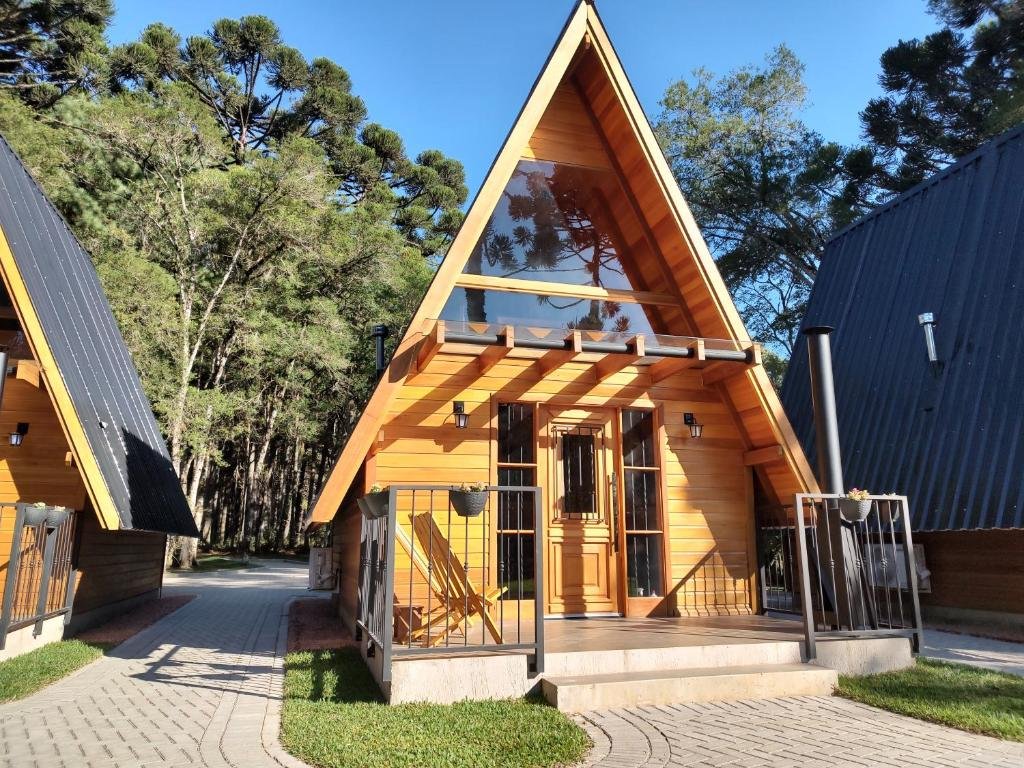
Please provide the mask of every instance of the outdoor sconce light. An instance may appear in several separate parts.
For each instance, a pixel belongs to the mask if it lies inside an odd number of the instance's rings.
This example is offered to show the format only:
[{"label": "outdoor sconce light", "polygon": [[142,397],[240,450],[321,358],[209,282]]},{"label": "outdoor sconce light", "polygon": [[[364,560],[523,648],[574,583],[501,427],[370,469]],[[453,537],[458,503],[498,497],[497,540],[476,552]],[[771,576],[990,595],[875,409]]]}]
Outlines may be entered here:
[{"label": "outdoor sconce light", "polygon": [[468,426],[468,414],[465,413],[465,406],[463,401],[453,401],[453,413],[455,420],[455,425],[457,429],[466,429]]},{"label": "outdoor sconce light", "polygon": [[29,423],[18,423],[16,431],[11,433],[9,437],[10,446],[19,446],[22,444],[23,440],[29,429]]},{"label": "outdoor sconce light", "polygon": [[934,330],[935,321],[934,314],[930,312],[926,312],[918,315],[918,323],[923,327],[925,338],[926,348],[929,362],[934,363],[938,362],[938,358]]},{"label": "outdoor sconce light", "polygon": [[690,412],[684,412],[684,424],[689,427],[690,437],[694,439],[699,439],[702,435],[703,425],[698,423],[697,422],[694,414]]}]

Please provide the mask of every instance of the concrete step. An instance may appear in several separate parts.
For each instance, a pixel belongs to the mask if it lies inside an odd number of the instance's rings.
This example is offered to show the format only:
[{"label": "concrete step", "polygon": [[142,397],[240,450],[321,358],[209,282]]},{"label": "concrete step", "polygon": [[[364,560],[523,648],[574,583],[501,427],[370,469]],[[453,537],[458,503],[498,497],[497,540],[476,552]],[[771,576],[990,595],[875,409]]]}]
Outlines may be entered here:
[{"label": "concrete step", "polygon": [[576,712],[625,706],[638,706],[692,702],[724,701],[810,695],[831,695],[839,677],[835,671],[801,663],[790,663],[689,669],[558,677],[545,676],[542,687],[545,698],[562,712]]},{"label": "concrete step", "polygon": [[583,651],[549,652],[545,654],[545,677],[573,677],[608,674],[654,672],[677,670],[784,664],[799,664],[802,660],[802,644],[799,640],[765,641],[725,642],[706,644],[695,642],[666,647],[635,648],[620,650],[604,650],[590,649]]}]

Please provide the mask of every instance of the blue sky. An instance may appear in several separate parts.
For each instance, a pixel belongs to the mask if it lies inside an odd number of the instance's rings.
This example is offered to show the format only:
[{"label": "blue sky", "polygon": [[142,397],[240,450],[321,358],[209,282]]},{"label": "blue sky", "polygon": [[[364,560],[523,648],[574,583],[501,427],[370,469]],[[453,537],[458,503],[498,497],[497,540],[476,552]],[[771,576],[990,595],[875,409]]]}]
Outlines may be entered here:
[{"label": "blue sky", "polygon": [[[110,36],[115,44],[134,39],[149,22],[164,21],[184,35],[204,33],[215,19],[262,12],[280,26],[284,41],[308,57],[329,56],[350,72],[356,93],[366,101],[371,119],[400,132],[411,154],[434,147],[463,161],[472,196],[509,128],[575,0],[379,0],[357,3],[350,0],[177,0],[172,4],[119,0]],[[804,119],[828,139],[851,143],[859,139],[858,111],[878,92],[879,54],[898,40],[923,36],[939,26],[926,12],[926,0],[861,0],[852,4],[828,0],[718,0],[598,0],[598,8],[644,108],[653,118],[666,85],[700,65],[720,74],[747,63],[758,63],[778,43],[787,43],[805,63],[811,102]]]}]

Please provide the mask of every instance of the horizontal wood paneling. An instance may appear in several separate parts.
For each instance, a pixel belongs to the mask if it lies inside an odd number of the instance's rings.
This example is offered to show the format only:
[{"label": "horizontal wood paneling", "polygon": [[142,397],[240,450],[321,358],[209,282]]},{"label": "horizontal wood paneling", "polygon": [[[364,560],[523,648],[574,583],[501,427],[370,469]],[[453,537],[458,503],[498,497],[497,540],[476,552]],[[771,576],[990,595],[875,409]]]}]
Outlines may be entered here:
[{"label": "horizontal wood paneling", "polygon": [[924,545],[927,566],[931,573],[931,594],[921,594],[922,604],[937,606],[1024,614],[1024,529],[992,529],[988,530],[925,532],[914,533],[914,541]]}]

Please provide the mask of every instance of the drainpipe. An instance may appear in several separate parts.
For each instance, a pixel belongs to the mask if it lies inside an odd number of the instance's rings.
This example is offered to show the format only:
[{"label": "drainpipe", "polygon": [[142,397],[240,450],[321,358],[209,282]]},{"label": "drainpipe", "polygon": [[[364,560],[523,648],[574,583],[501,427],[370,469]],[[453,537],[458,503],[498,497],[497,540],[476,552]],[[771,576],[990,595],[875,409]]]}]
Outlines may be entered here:
[{"label": "drainpipe", "polygon": [[812,400],[816,433],[818,481],[824,493],[843,494],[844,490],[831,354],[829,335],[834,328],[826,326],[815,326],[804,330],[807,341]]},{"label": "drainpipe", "polygon": [[[865,599],[864,578],[857,553],[858,549],[851,526],[843,522],[836,501],[823,503],[823,512],[816,520],[819,579],[834,610],[839,629],[855,630],[864,628],[870,624],[868,604]],[[845,494],[837,417],[830,340],[831,326],[817,326],[804,329],[806,335],[816,436],[818,482],[824,494]],[[827,542],[828,552],[822,551]]]},{"label": "drainpipe", "polygon": [[371,335],[374,340],[375,345],[376,363],[376,379],[380,380],[387,366],[385,355],[385,340],[391,335],[388,326],[383,324],[373,326]]}]

